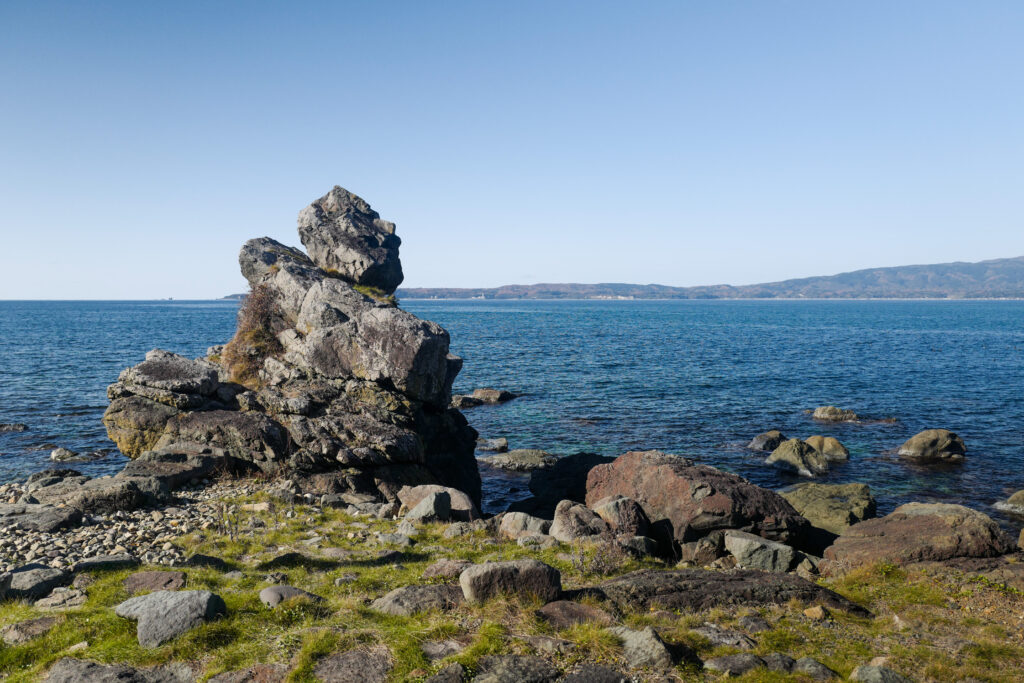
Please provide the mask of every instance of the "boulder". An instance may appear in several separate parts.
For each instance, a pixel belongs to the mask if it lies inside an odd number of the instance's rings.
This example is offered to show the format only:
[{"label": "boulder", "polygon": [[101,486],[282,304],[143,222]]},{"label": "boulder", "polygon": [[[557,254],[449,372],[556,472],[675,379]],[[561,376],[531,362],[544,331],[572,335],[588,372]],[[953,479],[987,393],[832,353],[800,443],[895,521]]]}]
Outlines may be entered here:
[{"label": "boulder", "polygon": [[662,670],[672,669],[674,663],[672,655],[665,643],[654,629],[649,626],[639,630],[630,629],[626,627],[613,627],[608,630],[622,641],[623,654],[630,668],[648,668]]},{"label": "boulder", "polygon": [[828,462],[839,462],[848,460],[849,456],[849,450],[837,439],[831,437],[816,435],[807,438],[803,441],[824,457]]},{"label": "boulder", "polygon": [[840,677],[835,671],[818,661],[810,657],[802,657],[794,662],[791,672],[803,674],[817,681],[825,681]]},{"label": "boulder", "polygon": [[[1000,503],[995,506],[999,508],[1016,515],[1020,516],[1024,516],[1024,489],[1011,494],[1004,503]],[[0,512],[0,524],[2,524],[2,512]]]},{"label": "boulder", "polygon": [[59,530],[76,526],[82,521],[82,510],[72,507],[55,507],[50,505],[34,504],[0,504],[0,529],[9,528],[48,533],[52,533]]},{"label": "boulder", "polygon": [[781,573],[788,571],[795,561],[797,553],[791,546],[768,540],[756,535],[734,530],[727,530],[724,535],[724,547],[735,558],[738,567]]},{"label": "boulder", "polygon": [[446,491],[439,491],[428,494],[414,507],[406,514],[405,519],[412,522],[423,522],[448,521],[451,516],[451,497]]},{"label": "boulder", "polygon": [[11,646],[21,645],[46,634],[57,624],[57,618],[47,616],[27,620],[5,626],[0,631],[0,637],[6,645]]},{"label": "boulder", "polygon": [[477,676],[473,679],[474,683],[553,683],[559,678],[559,671],[546,660],[538,656],[522,655],[489,655],[481,658],[477,668]]},{"label": "boulder", "polygon": [[547,534],[562,542],[571,543],[577,539],[599,535],[608,531],[608,526],[598,514],[583,505],[565,499],[559,503],[555,510],[554,518]]},{"label": "boulder", "polygon": [[824,422],[850,422],[859,420],[857,415],[854,411],[847,409],[841,409],[835,406],[822,406],[817,408],[813,411],[812,418]]},{"label": "boulder", "polygon": [[558,460],[555,456],[545,451],[536,449],[516,449],[484,458],[481,460],[490,466],[500,469],[512,471],[529,471],[549,467]]},{"label": "boulder", "polygon": [[610,625],[613,621],[612,616],[599,608],[567,600],[556,600],[545,605],[536,611],[536,615],[556,630],[561,630],[580,624],[592,623],[602,625]]},{"label": "boulder", "polygon": [[704,638],[714,647],[726,646],[742,650],[750,650],[757,646],[756,641],[741,632],[725,628],[706,622],[699,627],[692,629],[692,632]]},{"label": "boulder", "polygon": [[783,470],[807,477],[813,477],[828,472],[828,461],[821,453],[805,442],[795,438],[787,441],[774,450],[766,460],[766,464],[771,464]]},{"label": "boulder", "polygon": [[184,588],[188,577],[184,572],[176,571],[145,571],[135,573],[125,578],[122,584],[126,592],[130,595],[143,592],[168,591]]},{"label": "boulder", "polygon": [[265,472],[276,472],[285,460],[290,450],[289,434],[281,425],[262,413],[221,410],[211,410],[178,414],[167,421],[162,435],[155,445],[156,449],[172,447],[180,443],[198,443],[221,449],[230,457],[251,464]]},{"label": "boulder", "polygon": [[492,404],[500,404],[517,398],[517,395],[506,390],[501,390],[490,388],[478,388],[472,392],[471,397],[483,403]]},{"label": "boulder", "polygon": [[859,616],[869,616],[868,611],[828,589],[791,574],[779,574],[740,569],[729,572],[710,571],[701,569],[678,569],[669,571],[641,570],[605,581],[596,589],[619,608],[624,610],[657,609],[693,611],[710,609],[714,607],[784,605],[791,600],[807,603],[821,604]]},{"label": "boulder", "polygon": [[157,450],[146,451],[128,463],[115,477],[119,479],[143,479],[152,478],[166,485],[169,490],[176,490],[193,481],[211,477],[221,471],[230,471],[239,467],[225,450],[194,443],[174,443]]},{"label": "boulder", "polygon": [[641,505],[634,500],[620,495],[614,495],[595,502],[592,506],[593,511],[605,522],[610,530],[617,535],[621,535],[630,537],[647,535],[650,523]]},{"label": "boulder", "polygon": [[477,450],[499,453],[503,453],[507,452],[509,448],[508,439],[504,437],[488,439],[478,439],[476,446]]},{"label": "boulder", "polygon": [[121,553],[119,554],[105,555],[88,558],[78,561],[73,567],[73,572],[78,573],[92,571],[105,571],[125,569],[140,565],[139,559],[127,553]]},{"label": "boulder", "polygon": [[451,519],[470,521],[480,519],[481,515],[474,502],[467,494],[454,488],[435,485],[420,485],[418,486],[405,486],[398,491],[397,496],[402,505],[411,510],[417,506],[423,499],[432,494],[443,492],[449,495]]},{"label": "boulder", "polygon": [[319,661],[313,671],[315,678],[322,683],[386,683],[393,666],[393,659],[390,652],[386,646],[376,645],[367,647],[359,647],[344,652],[333,654]]},{"label": "boulder", "polygon": [[921,432],[910,438],[899,448],[898,455],[912,461],[920,463],[953,463],[960,462],[964,459],[966,451],[963,439],[953,432],[943,429],[930,429]]},{"label": "boulder", "polygon": [[883,561],[904,564],[916,562],[939,561],[962,557],[993,557],[1014,551],[1014,543],[993,520],[983,513],[958,505],[942,504],[908,503],[901,506],[885,517],[860,522],[847,528],[824,553],[828,571],[834,571]]},{"label": "boulder", "polygon": [[454,663],[446,666],[440,670],[434,675],[426,679],[425,683],[463,683],[469,678],[465,669],[460,663]]},{"label": "boulder", "polygon": [[[69,585],[73,578],[71,574],[62,570],[35,563],[18,566],[9,573],[9,582],[6,588],[6,598],[13,599],[38,600],[50,594],[53,589]],[[5,592],[1,589],[0,596]]]},{"label": "boulder", "polygon": [[112,477],[104,477],[93,479],[78,477],[70,477],[31,491],[33,498],[41,504],[57,506],[61,505],[94,514],[133,510],[146,505],[166,500],[170,492],[158,481],[144,478],[132,479]]},{"label": "boulder", "polygon": [[272,609],[275,608],[284,601],[296,599],[307,600],[313,602],[323,602],[322,597],[288,585],[275,585],[264,588],[260,591],[259,596],[260,601],[267,607]]},{"label": "boulder", "polygon": [[208,591],[158,591],[141,596],[130,598],[116,606],[115,612],[118,616],[137,621],[137,641],[144,647],[156,647],[201,624],[226,613],[225,603],[220,597]]},{"label": "boulder", "polygon": [[549,467],[532,471],[528,485],[533,498],[531,513],[550,518],[559,502],[566,499],[581,503],[586,500],[587,490],[587,478],[590,472],[595,466],[613,462],[615,458],[589,453],[579,453],[560,457]]},{"label": "boulder", "polygon": [[759,451],[773,451],[788,439],[780,430],[770,430],[756,436],[748,443],[747,448]]},{"label": "boulder", "polygon": [[551,522],[520,512],[510,512],[504,514],[501,518],[499,529],[500,534],[508,538],[515,539],[525,535],[546,534],[551,526]]},{"label": "boulder", "polygon": [[50,669],[44,683],[193,683],[196,675],[188,664],[173,663],[149,669],[138,669],[122,664],[105,665],[69,657],[64,657],[56,662]]},{"label": "boulder", "polygon": [[858,483],[839,485],[804,483],[779,493],[801,514],[809,520],[811,524],[834,534],[840,534],[851,525],[874,517],[876,513],[876,503],[867,485]]},{"label": "boulder", "polygon": [[706,670],[725,674],[728,676],[740,676],[755,669],[765,667],[767,663],[760,657],[750,653],[740,653],[736,654],[712,658],[704,661],[703,666]]},{"label": "boulder", "polygon": [[583,663],[573,670],[560,680],[560,683],[631,683],[632,678],[621,673],[603,666],[590,663]]},{"label": "boulder", "polygon": [[739,529],[786,543],[798,542],[810,525],[778,494],[754,485],[740,477],[706,465],[698,465],[686,459],[656,451],[626,453],[611,463],[594,467],[588,475],[586,499],[589,506],[610,496],[619,495],[636,500],[654,525],[667,524],[673,539],[680,544],[692,541],[720,529]]},{"label": "boulder", "polygon": [[396,616],[410,616],[414,614],[434,609],[445,611],[452,609],[462,603],[464,598],[462,590],[459,586],[442,584],[438,585],[416,585],[400,587],[373,601],[370,606],[372,610]]},{"label": "boulder", "polygon": [[387,294],[393,293],[404,279],[399,255],[400,239],[395,233],[395,224],[382,219],[363,199],[336,185],[329,193],[315,201],[301,211],[298,218],[298,232],[312,262],[332,276],[340,278],[353,284],[375,288]]},{"label": "boulder", "polygon": [[164,428],[169,420],[181,411],[173,407],[136,395],[113,399],[106,410],[102,419],[108,435],[124,455],[132,457],[153,449],[162,436]]},{"label": "boulder", "polygon": [[465,560],[449,559],[441,559],[427,567],[424,571],[423,576],[424,579],[437,578],[456,579],[466,569],[473,564]]},{"label": "boulder", "polygon": [[908,678],[885,666],[867,665],[862,665],[855,668],[848,679],[860,683],[913,683],[912,679]]},{"label": "boulder", "polygon": [[549,603],[561,596],[561,576],[557,569],[535,560],[525,559],[505,562],[490,562],[469,567],[460,576],[460,583],[466,600],[473,603],[478,603],[497,596],[510,595],[535,597]]}]

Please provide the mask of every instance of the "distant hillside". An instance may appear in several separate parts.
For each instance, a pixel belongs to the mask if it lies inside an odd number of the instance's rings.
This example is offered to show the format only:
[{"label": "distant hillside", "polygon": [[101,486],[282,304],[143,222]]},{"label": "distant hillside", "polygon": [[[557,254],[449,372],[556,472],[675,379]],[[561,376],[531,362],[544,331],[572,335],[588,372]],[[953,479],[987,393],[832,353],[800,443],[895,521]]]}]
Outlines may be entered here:
[{"label": "distant hillside", "polygon": [[542,299],[658,299],[827,298],[848,299],[873,298],[1024,298],[1024,256],[1015,258],[989,260],[976,263],[961,262],[868,269],[835,275],[803,278],[745,286],[718,285],[691,287],[677,287],[613,283],[509,285],[496,288],[404,288],[397,291],[398,298],[419,299],[427,298]]}]

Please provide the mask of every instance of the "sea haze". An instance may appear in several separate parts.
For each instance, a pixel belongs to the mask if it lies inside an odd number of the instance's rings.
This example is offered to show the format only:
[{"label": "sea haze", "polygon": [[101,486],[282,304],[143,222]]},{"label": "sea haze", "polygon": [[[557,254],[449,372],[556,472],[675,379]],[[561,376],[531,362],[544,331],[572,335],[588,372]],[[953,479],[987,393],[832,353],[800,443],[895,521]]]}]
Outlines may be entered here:
[{"label": "sea haze", "polygon": [[[1024,301],[411,301],[402,304],[415,315],[441,323],[452,335],[452,349],[466,360],[455,391],[490,385],[525,394],[508,405],[467,409],[466,418],[486,437],[507,436],[513,448],[542,448],[561,455],[585,450],[613,456],[629,450],[656,448],[689,456],[738,473],[761,485],[776,488],[799,481],[763,464],[764,455],[745,450],[744,443],[761,431],[777,427],[793,438],[821,434],[836,436],[851,450],[851,459],[818,480],[831,483],[869,483],[884,513],[909,500],[959,502],[982,510],[1017,528],[1021,522],[1008,519],[991,505],[1024,485]],[[237,302],[0,302],[0,422],[25,422],[30,431],[0,435],[0,481],[18,479],[51,466],[48,450],[57,445],[84,452],[112,447],[99,420],[107,404],[105,389],[124,367],[137,363],[154,346],[196,357],[233,334]],[[911,466],[895,457],[895,449],[913,433],[934,426],[958,431],[968,445],[968,459],[963,466],[938,471]],[[486,507],[494,512],[525,493],[526,479],[484,469]],[[813,423],[806,411],[824,403],[852,408],[867,419],[857,424],[824,425]],[[125,461],[117,453],[77,467],[92,474],[116,472]]]}]

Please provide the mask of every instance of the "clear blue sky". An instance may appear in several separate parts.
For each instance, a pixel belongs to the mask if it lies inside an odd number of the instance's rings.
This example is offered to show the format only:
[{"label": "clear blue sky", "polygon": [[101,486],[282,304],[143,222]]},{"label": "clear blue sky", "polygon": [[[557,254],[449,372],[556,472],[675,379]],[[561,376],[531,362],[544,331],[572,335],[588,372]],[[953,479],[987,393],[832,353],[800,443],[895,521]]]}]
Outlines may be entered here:
[{"label": "clear blue sky", "polygon": [[338,183],[358,193],[399,227],[407,286],[491,286],[508,283],[613,281],[681,285],[756,282],[879,266],[1024,255],[1024,3],[1018,1],[660,2],[67,2],[4,0],[0,5],[0,298],[212,298],[244,289],[235,257],[245,239],[265,235],[296,245],[295,217],[300,209]]}]

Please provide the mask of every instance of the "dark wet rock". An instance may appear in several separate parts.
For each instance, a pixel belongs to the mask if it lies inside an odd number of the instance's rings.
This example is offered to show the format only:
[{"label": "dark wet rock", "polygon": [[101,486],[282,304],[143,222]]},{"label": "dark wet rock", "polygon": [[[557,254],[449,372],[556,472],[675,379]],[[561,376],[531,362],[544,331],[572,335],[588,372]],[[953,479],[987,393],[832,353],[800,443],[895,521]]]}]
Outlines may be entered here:
[{"label": "dark wet rock", "polygon": [[40,617],[8,625],[0,629],[0,637],[8,646],[15,646],[23,644],[48,633],[57,623],[57,617]]},{"label": "dark wet rock", "polygon": [[187,576],[184,572],[174,571],[145,571],[132,574],[124,579],[123,585],[127,593],[131,595],[143,592],[148,592],[178,590],[186,586]]},{"label": "dark wet rock", "polygon": [[331,655],[319,661],[314,668],[314,674],[317,680],[323,683],[386,683],[394,663],[390,651],[384,646],[378,646],[361,647]]},{"label": "dark wet rock", "polygon": [[306,600],[314,602],[323,602],[322,597],[294,587],[286,585],[275,585],[264,588],[260,591],[259,598],[262,603],[269,608],[273,609],[283,602],[289,600],[297,599]]},{"label": "dark wet rock", "polygon": [[613,627],[608,630],[622,641],[623,654],[630,668],[670,669],[674,663],[674,659],[668,647],[655,630],[649,626],[639,630],[622,627]]},{"label": "dark wet rock", "polygon": [[452,609],[462,603],[464,598],[461,587],[453,585],[442,584],[438,585],[414,585],[397,588],[384,595],[371,603],[370,607],[377,611],[396,616],[407,616],[434,609],[445,611]]},{"label": "dark wet rock", "polygon": [[71,507],[56,507],[48,505],[34,504],[0,504],[0,528],[11,528],[48,533],[52,533],[59,530],[76,526],[82,521],[82,510]]},{"label": "dark wet rock", "polygon": [[757,646],[756,641],[743,633],[705,622],[702,626],[692,629],[692,632],[697,634],[708,640],[714,646],[728,646],[743,650],[749,650]]},{"label": "dark wet rock", "polygon": [[[6,597],[13,599],[37,600],[45,597],[50,594],[53,589],[69,585],[74,577],[70,573],[40,564],[25,564],[9,572],[9,583],[6,589]],[[0,594],[5,593],[1,589]]]},{"label": "dark wet rock", "polygon": [[782,444],[772,452],[765,462],[785,471],[807,477],[813,477],[828,472],[828,460],[810,445],[798,439],[790,439]]},{"label": "dark wet rock", "polygon": [[815,435],[804,439],[804,442],[824,457],[829,462],[840,462],[848,460],[849,456],[849,451],[839,440],[833,437]]},{"label": "dark wet rock", "polygon": [[602,625],[610,625],[613,621],[612,616],[599,608],[567,600],[557,600],[547,604],[536,611],[536,615],[555,629],[562,630],[578,624],[591,623]]},{"label": "dark wet rock", "polygon": [[992,519],[983,513],[958,505],[909,503],[899,507],[887,516],[858,523],[845,530],[825,552],[826,570],[832,572],[882,561],[904,564],[916,562],[940,561],[961,557],[994,557],[1014,551],[1014,543]]},{"label": "dark wet rock", "polygon": [[858,416],[854,411],[847,409],[842,409],[835,406],[822,406],[817,408],[813,411],[812,418],[819,421],[826,422],[849,422],[858,420]]},{"label": "dark wet rock", "polygon": [[561,576],[557,569],[536,560],[526,559],[513,561],[488,563],[474,565],[464,571],[460,576],[460,583],[466,600],[470,602],[482,602],[493,597],[511,595],[535,597],[547,602],[558,599],[561,594]]},{"label": "dark wet rock", "polygon": [[313,202],[299,213],[298,230],[300,238],[314,264],[331,275],[351,283],[376,288],[390,295],[402,283],[403,275],[399,255],[400,239],[395,233],[395,224],[382,219],[363,199],[336,185],[329,193]]},{"label": "dark wet rock", "polygon": [[839,535],[851,525],[874,517],[876,513],[876,503],[867,485],[858,483],[839,485],[804,483],[780,493],[799,513],[810,521],[814,526]]},{"label": "dark wet rock", "polygon": [[819,604],[861,616],[869,615],[866,610],[836,593],[816,584],[790,574],[775,574],[752,570],[735,570],[728,573],[698,569],[677,569],[669,571],[645,570],[630,573],[601,583],[597,589],[620,609],[657,608],[672,610],[701,610],[724,606],[751,606],[784,605],[791,600]]},{"label": "dark wet rock", "polygon": [[183,564],[184,566],[206,568],[213,569],[219,571],[227,571],[231,568],[229,564],[222,559],[214,556],[197,553],[187,557]]},{"label": "dark wet rock", "polygon": [[463,571],[473,564],[465,560],[441,559],[426,568],[423,574],[423,579],[438,578],[446,578],[453,579],[458,578]]},{"label": "dark wet rock", "polygon": [[782,653],[773,653],[762,656],[765,666],[771,671],[791,673],[796,662],[793,658]]},{"label": "dark wet rock", "polygon": [[563,500],[556,507],[553,520],[548,531],[549,535],[561,542],[570,543],[582,538],[598,536],[608,531],[608,524],[596,513],[584,505],[567,500]]},{"label": "dark wet rock", "polygon": [[963,439],[953,432],[945,429],[930,429],[921,432],[907,440],[898,450],[898,455],[912,461],[925,464],[932,463],[953,463],[960,462],[965,458],[966,450]]},{"label": "dark wet rock", "polygon": [[536,449],[516,449],[500,454],[483,458],[482,461],[492,467],[505,470],[523,472],[550,467],[558,460],[555,456],[545,451]]},{"label": "dark wet rock", "polygon": [[591,507],[596,514],[605,522],[613,533],[630,537],[639,536],[645,536],[648,532],[650,523],[641,505],[632,499],[616,495],[596,501]]},{"label": "dark wet rock", "polygon": [[729,676],[739,676],[760,667],[765,667],[765,661],[756,655],[749,653],[742,653],[713,658],[704,661],[703,665],[706,670],[723,673]]},{"label": "dark wet rock", "polygon": [[487,439],[484,438],[478,439],[476,446],[477,450],[498,453],[504,453],[508,451],[509,447],[508,439],[504,437]]},{"label": "dark wet rock", "polygon": [[13,433],[28,431],[28,426],[23,423],[0,423],[0,433]]},{"label": "dark wet rock", "polygon": [[76,573],[91,571],[103,571],[116,570],[134,567],[140,564],[139,560],[135,557],[126,553],[98,556],[85,559],[78,562],[74,565],[72,571]]},{"label": "dark wet rock", "polygon": [[559,683],[630,683],[631,678],[621,673],[600,665],[587,663],[580,665],[561,679]]},{"label": "dark wet rock", "polygon": [[479,661],[477,677],[473,679],[475,683],[552,683],[558,679],[559,671],[546,660],[538,656],[520,655],[483,656]]},{"label": "dark wet rock", "polygon": [[883,666],[862,665],[855,668],[848,679],[860,683],[913,683],[912,679],[906,677],[887,667]]},{"label": "dark wet rock", "polygon": [[220,597],[208,591],[158,591],[149,594],[130,598],[116,606],[115,612],[118,616],[137,621],[137,638],[142,647],[156,647],[191,629],[226,613],[226,606]]},{"label": "dark wet rock", "polygon": [[679,543],[691,542],[717,529],[740,529],[786,543],[799,542],[810,526],[779,494],[754,485],[740,477],[706,465],[698,465],[689,460],[657,451],[627,453],[609,464],[596,466],[589,472],[587,484],[587,503],[593,504],[609,496],[620,495],[637,500],[653,524],[667,525],[673,539]]},{"label": "dark wet rock", "polygon": [[793,548],[787,545],[766,539],[756,535],[733,530],[729,530],[724,533],[724,547],[736,560],[738,567],[773,572],[787,572],[793,564],[797,554]]},{"label": "dark wet rock", "polygon": [[759,451],[773,451],[788,439],[780,430],[770,430],[756,436],[748,443],[747,448]]}]

